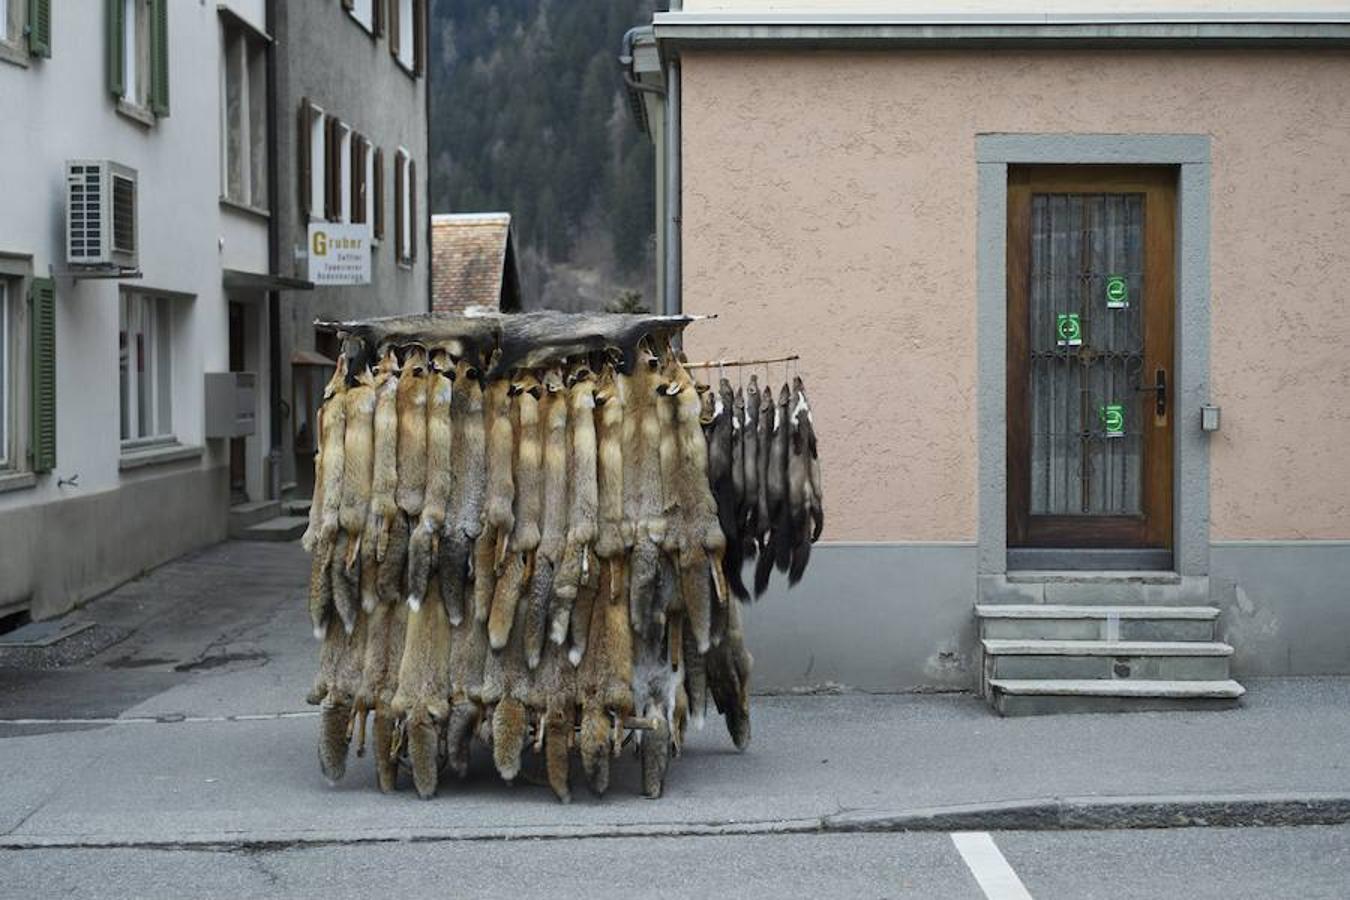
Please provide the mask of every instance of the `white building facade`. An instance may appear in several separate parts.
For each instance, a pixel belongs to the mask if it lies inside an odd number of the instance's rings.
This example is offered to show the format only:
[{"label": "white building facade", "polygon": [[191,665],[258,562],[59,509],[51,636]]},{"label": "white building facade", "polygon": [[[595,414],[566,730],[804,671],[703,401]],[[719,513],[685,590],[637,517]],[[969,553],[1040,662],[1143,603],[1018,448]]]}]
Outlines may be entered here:
[{"label": "white building facade", "polygon": [[[232,491],[260,500],[267,492],[269,221],[268,54],[265,0],[189,3],[176,0],[111,0],[81,4],[0,0],[0,120],[0,413],[0,617],[26,613],[35,619],[55,615],[169,558],[224,538]],[[107,193],[113,202],[94,218],[71,219],[70,182],[102,175],[104,182],[76,184]],[[111,239],[120,261],[93,267],[70,255],[68,225],[90,245]],[[97,165],[68,176],[71,160],[108,161],[124,168],[114,184]],[[208,376],[233,370],[253,376],[216,378],[214,400],[208,401]]]}]

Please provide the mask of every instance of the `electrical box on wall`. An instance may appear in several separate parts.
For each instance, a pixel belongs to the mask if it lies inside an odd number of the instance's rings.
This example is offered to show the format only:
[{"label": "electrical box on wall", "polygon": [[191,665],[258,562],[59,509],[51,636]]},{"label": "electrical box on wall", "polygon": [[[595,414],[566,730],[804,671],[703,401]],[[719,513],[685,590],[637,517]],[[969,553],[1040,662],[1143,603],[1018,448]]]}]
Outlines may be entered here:
[{"label": "electrical box on wall", "polygon": [[250,372],[205,373],[205,438],[232,438],[252,435],[256,433],[257,403],[257,374]]}]

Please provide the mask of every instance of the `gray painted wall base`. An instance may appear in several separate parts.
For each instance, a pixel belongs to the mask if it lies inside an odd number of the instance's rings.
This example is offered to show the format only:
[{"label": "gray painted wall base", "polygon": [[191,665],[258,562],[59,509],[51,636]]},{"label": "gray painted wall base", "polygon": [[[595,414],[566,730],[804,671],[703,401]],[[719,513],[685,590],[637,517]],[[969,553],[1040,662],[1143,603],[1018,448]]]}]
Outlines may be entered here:
[{"label": "gray painted wall base", "polygon": [[[1046,603],[1044,595],[1029,599],[1011,590],[1038,586],[1014,584],[1001,576],[977,577],[977,550],[974,544],[817,544],[804,581],[790,591],[777,573],[767,596],[745,608],[747,642],[755,660],[751,685],[755,691],[780,691],[836,684],[867,691],[976,690],[979,672],[974,605],[981,586],[987,603],[994,579],[1011,591],[1001,602]],[[1214,544],[1212,577],[1176,579],[1184,590],[1168,605],[1204,605],[1208,600],[1221,609],[1216,638],[1234,646],[1232,676],[1350,674],[1350,542],[1307,542]],[[1195,587],[1208,587],[1208,596],[1198,596]]]},{"label": "gray painted wall base", "polygon": [[229,501],[228,470],[224,467],[203,469],[195,466],[142,475],[124,481],[116,490],[99,492],[46,504],[23,507],[0,513],[0,607],[27,604],[34,619],[54,617],[168,560],[225,539]]},{"label": "gray painted wall base", "polygon": [[786,577],[775,573],[769,592],[757,602],[746,605],[745,628],[754,663],[751,685],[758,692],[836,684],[868,691],[973,690],[978,682],[974,614],[976,551],[974,544],[822,544],[814,546],[810,564],[802,583],[788,591]]},{"label": "gray painted wall base", "polygon": [[1219,621],[1220,638],[1234,646],[1233,670],[1236,676],[1350,674],[1350,541],[1291,541],[1283,542],[1218,542],[1211,547],[1211,602],[1223,611]]}]

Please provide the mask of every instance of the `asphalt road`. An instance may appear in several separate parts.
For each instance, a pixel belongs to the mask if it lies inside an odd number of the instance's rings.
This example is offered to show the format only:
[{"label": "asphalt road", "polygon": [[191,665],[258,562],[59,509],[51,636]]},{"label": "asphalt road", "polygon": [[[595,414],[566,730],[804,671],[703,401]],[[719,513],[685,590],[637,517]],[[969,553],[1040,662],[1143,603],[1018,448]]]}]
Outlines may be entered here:
[{"label": "asphalt road", "polygon": [[436,896],[502,898],[626,897],[855,898],[915,897],[930,900],[1080,900],[1289,898],[1339,900],[1350,894],[1350,827],[1275,829],[1177,829],[1162,831],[995,833],[990,836],[1024,891],[984,868],[984,888],[950,834],[924,834],[643,838],[358,844],[253,851],[29,850],[0,853],[4,896],[37,898],[50,896],[176,898],[318,896],[327,898]]}]

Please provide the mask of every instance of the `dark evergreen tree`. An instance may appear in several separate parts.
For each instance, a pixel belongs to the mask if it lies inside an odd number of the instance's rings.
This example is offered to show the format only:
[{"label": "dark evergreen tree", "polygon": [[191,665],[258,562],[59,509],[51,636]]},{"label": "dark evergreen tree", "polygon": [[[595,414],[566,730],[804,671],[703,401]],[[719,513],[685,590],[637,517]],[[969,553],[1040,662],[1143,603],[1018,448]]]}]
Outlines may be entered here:
[{"label": "dark evergreen tree", "polygon": [[[649,139],[635,128],[629,116],[618,56],[626,29],[651,20],[654,0],[433,0],[431,7],[429,84],[431,92],[431,198],[434,212],[506,210],[513,214],[521,255],[526,262],[527,294],[551,297],[556,305],[581,305],[566,289],[547,290],[560,271],[579,269],[593,272],[599,280],[590,303],[604,304],[624,290],[649,289],[653,278],[654,156]],[[546,284],[529,284],[532,274]]]}]

